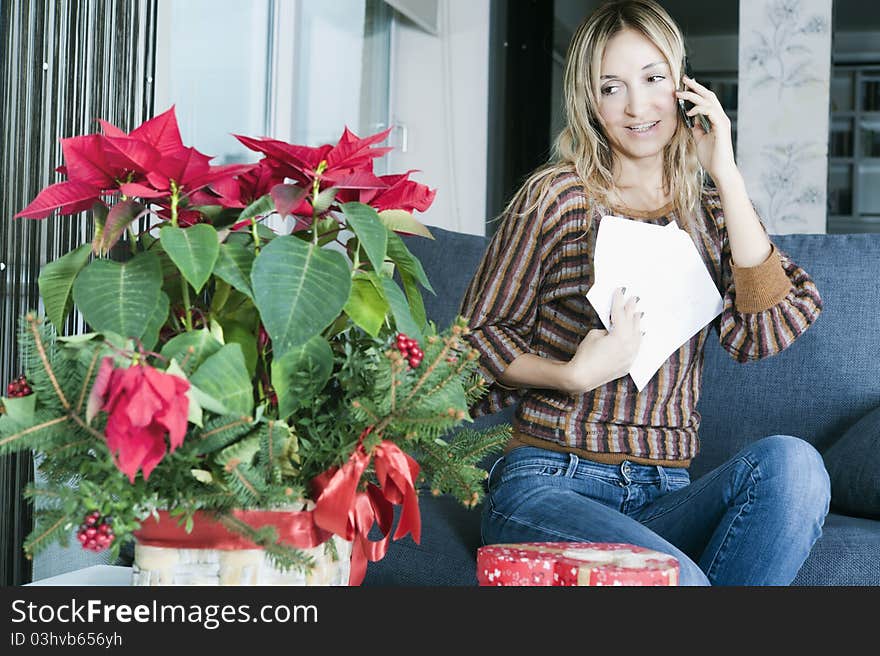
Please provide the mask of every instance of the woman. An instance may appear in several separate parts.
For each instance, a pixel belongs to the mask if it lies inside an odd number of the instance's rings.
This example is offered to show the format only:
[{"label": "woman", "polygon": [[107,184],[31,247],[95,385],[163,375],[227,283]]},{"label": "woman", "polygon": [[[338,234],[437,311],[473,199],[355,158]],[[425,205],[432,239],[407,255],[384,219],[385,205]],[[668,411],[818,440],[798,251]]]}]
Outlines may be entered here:
[{"label": "woman", "polygon": [[[688,231],[723,296],[723,312],[714,322],[723,348],[739,362],[759,360],[787,348],[820,314],[823,302],[810,276],[772,244],[750,201],[734,159],[730,123],[714,93],[682,74],[684,47],[680,29],[653,0],[635,0],[602,6],[578,28],[569,51],[565,80],[567,126],[557,139],[554,158],[530,177],[512,200],[464,299],[461,313],[470,319],[469,341],[480,353],[481,373],[489,385],[488,393],[471,411],[476,417],[518,402],[511,443],[491,471],[482,522],[484,544],[535,541],[626,542],[677,556],[682,585],[782,585],[791,583],[821,532],[830,497],[829,479],[820,456],[808,442],[794,436],[774,435],[752,442],[731,460],[693,483],[687,469],[698,450],[698,400],[704,346],[712,324],[706,326],[671,356],[640,393],[627,375],[643,338],[638,298],[618,290],[612,303],[610,332],[584,296],[593,284],[592,258],[599,220],[605,213],[662,226],[673,220]],[[705,115],[711,126],[707,133],[697,120],[692,129],[679,114],[679,99],[694,103],[687,116]]]}]

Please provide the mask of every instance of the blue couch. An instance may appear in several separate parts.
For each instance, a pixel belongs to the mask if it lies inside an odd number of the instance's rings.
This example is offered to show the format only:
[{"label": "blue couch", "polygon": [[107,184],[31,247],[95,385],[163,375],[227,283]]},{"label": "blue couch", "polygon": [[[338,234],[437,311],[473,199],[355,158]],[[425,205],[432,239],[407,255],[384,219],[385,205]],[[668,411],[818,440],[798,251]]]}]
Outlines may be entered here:
[{"label": "blue couch", "polygon": [[[738,365],[711,339],[707,348],[702,393],[697,410],[702,414],[701,451],[690,468],[693,481],[731,456],[748,442],[775,433],[795,434],[810,441],[824,456],[859,419],[880,405],[880,359],[875,356],[880,339],[880,235],[801,235],[773,236],[774,243],[813,276],[826,304],[820,318],[789,350],[760,362]],[[408,537],[392,543],[384,560],[369,565],[364,585],[475,585],[475,555],[480,543],[480,509],[467,510],[451,497],[435,497],[423,490],[420,498],[423,526],[421,544],[416,544]],[[880,585],[880,507],[874,507],[873,518],[853,516],[835,505],[835,498],[866,497],[857,491],[833,486],[847,484],[832,477],[832,508],[821,536],[794,583],[798,585]],[[437,295],[426,294],[426,312],[440,326],[449,325],[487,244],[485,238],[431,228],[436,241],[410,237],[406,243],[423,264]],[[74,546],[64,549],[54,544],[34,559],[34,580],[108,561],[105,553],[93,554]],[[866,453],[849,453],[843,468],[873,458],[873,484],[880,489],[880,434],[868,435]],[[512,421],[512,407],[503,412],[476,420],[476,428]]]},{"label": "blue couch", "polygon": [[[824,300],[824,311],[813,326],[785,352],[756,363],[738,364],[713,340],[708,340],[702,392],[698,407],[701,416],[701,451],[690,467],[692,481],[723,462],[749,442],[771,434],[793,434],[810,441],[823,455],[864,415],[880,405],[880,360],[877,356],[880,335],[880,235],[772,235],[773,242],[812,276]],[[435,497],[423,492],[420,498],[423,526],[421,544],[416,544],[408,537],[392,544],[384,560],[369,565],[365,585],[476,585],[475,558],[480,542],[480,509],[467,510],[450,497]],[[843,498],[841,486],[846,486],[845,472],[832,481],[832,507],[822,534],[793,584],[798,585],[880,585],[880,507],[873,518],[852,516],[835,504],[837,493]],[[421,261],[437,294],[425,298],[428,315],[440,326],[449,325],[487,244],[486,238],[431,228],[437,241],[409,238],[406,243]],[[512,407],[503,412],[477,420],[475,428],[512,420]],[[864,441],[880,450],[880,435]],[[850,453],[852,462],[863,462],[862,454]],[[880,471],[874,469],[873,480],[880,486]],[[878,454],[864,454],[880,462]]]}]

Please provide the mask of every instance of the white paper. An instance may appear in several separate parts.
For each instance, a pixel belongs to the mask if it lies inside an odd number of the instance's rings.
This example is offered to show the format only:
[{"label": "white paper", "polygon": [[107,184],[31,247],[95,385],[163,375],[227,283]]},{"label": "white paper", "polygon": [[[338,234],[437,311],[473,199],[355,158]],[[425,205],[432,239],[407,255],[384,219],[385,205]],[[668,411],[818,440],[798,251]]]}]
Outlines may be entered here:
[{"label": "white paper", "polygon": [[621,287],[626,287],[626,299],[639,296],[638,310],[645,313],[640,325],[646,334],[642,339],[639,352],[629,373],[640,392],[668,358],[685,343],[722,312],[723,300],[690,236],[673,222],[663,227],[619,217],[604,216],[600,222],[594,258],[595,281],[587,296],[607,330],[611,330],[610,313],[614,292]]}]

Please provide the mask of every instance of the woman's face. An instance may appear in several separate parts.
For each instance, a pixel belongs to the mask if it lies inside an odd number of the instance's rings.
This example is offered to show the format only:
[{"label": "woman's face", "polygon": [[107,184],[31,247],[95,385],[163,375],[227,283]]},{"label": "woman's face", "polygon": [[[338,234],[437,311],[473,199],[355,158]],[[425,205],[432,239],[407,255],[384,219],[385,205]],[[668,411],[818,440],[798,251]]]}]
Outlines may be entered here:
[{"label": "woman's face", "polygon": [[650,40],[634,30],[626,29],[608,41],[601,63],[599,85],[599,115],[612,149],[617,155],[634,159],[649,158],[660,154],[677,129],[678,115],[675,80],[663,54]]}]

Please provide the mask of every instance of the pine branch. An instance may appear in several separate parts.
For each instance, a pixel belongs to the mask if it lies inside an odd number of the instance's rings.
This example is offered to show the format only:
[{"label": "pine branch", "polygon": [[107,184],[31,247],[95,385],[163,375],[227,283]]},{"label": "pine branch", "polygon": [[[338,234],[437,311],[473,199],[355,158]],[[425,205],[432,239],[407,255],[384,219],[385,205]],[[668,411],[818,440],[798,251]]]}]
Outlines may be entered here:
[{"label": "pine branch", "polygon": [[252,466],[253,461],[260,448],[260,435],[250,435],[252,436],[223,449],[217,456],[217,462],[223,466],[225,478],[233,492],[244,505],[251,506],[258,504],[266,487],[265,481]]},{"label": "pine branch", "polygon": [[453,443],[449,444],[442,440],[431,440],[420,441],[419,446],[424,452],[421,462],[426,478],[430,478],[432,493],[436,495],[447,493],[451,494],[467,507],[472,507],[481,501],[483,490],[483,482],[488,474],[477,462],[490,453],[499,452],[509,439],[511,428],[509,424],[490,427],[483,431],[463,430],[456,436]]},{"label": "pine branch", "polygon": [[71,521],[67,515],[61,510],[54,509],[37,513],[37,519],[34,531],[29,535],[24,544],[25,553],[27,558],[30,559],[44,549],[50,542],[59,537],[59,535]]},{"label": "pine branch", "polygon": [[263,469],[265,479],[275,484],[280,483],[282,474],[281,467],[281,460],[290,439],[290,428],[283,422],[269,420],[260,430],[260,445],[261,465]]},{"label": "pine branch", "polygon": [[25,498],[31,499],[42,498],[46,498],[56,500],[60,500],[64,498],[60,493],[41,487],[39,487],[33,484],[29,484],[25,487],[24,494]]},{"label": "pine branch", "polygon": [[244,416],[221,416],[206,422],[202,430],[196,433],[190,443],[194,445],[194,454],[203,455],[217,451],[231,444],[239,438],[251,431],[252,418]]},{"label": "pine branch", "polygon": [[33,343],[37,351],[44,370],[50,379],[57,396],[65,410],[70,410],[70,405],[59,384],[51,365],[43,343],[41,332],[39,327],[43,322],[32,313],[28,313],[25,318],[30,332],[33,338]]},{"label": "pine branch", "polygon": [[78,454],[86,452],[94,445],[94,441],[91,437],[84,439],[75,439],[67,443],[61,444],[46,450],[44,452],[47,459],[51,459],[65,451],[72,451],[73,454]]},{"label": "pine branch", "polygon": [[87,371],[85,376],[76,407],[74,411],[77,415],[81,413],[83,404],[90,386],[91,379],[98,361],[101,356],[101,349],[95,349]]},{"label": "pine branch", "polygon": [[228,529],[246,538],[263,549],[271,564],[277,569],[284,571],[294,569],[305,574],[309,574],[315,565],[314,557],[300,550],[280,542],[276,530],[272,527],[265,527],[261,529],[255,529],[245,522],[230,515],[223,514],[216,518]]},{"label": "pine branch", "polygon": [[[30,449],[34,448],[36,444],[35,439],[48,440],[55,435],[49,429],[67,421],[67,415],[50,419],[24,429],[0,439],[0,455],[26,449]],[[50,431],[47,435],[38,435],[42,431]]]},{"label": "pine branch", "polygon": [[253,469],[237,461],[232,460],[225,466],[224,471],[226,480],[242,507],[252,507],[260,504],[263,496],[262,491],[263,483]]},{"label": "pine branch", "polygon": [[499,452],[510,439],[512,428],[509,424],[500,424],[481,431],[477,431],[470,429],[463,429],[454,436],[452,443],[452,448],[457,457],[468,462],[475,463],[490,454]]}]

